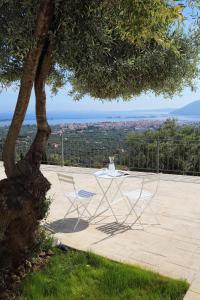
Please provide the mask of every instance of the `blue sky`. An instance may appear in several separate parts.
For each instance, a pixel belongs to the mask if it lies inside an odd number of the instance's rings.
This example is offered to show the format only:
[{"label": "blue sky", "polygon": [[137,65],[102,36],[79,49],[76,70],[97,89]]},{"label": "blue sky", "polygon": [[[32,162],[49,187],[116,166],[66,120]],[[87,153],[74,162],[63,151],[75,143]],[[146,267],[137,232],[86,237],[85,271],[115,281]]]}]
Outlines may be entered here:
[{"label": "blue sky", "polygon": [[[55,96],[51,97],[49,89],[47,87],[47,112],[66,112],[73,111],[77,112],[94,111],[131,111],[149,109],[153,109],[178,108],[197,100],[200,100],[200,80],[197,85],[198,89],[194,92],[192,92],[187,88],[183,90],[181,95],[175,96],[171,99],[166,99],[161,96],[156,96],[150,93],[142,95],[128,102],[118,101],[107,102],[107,101],[102,102],[97,100],[95,100],[88,96],[84,98],[78,102],[73,101],[72,97],[68,95],[69,86],[67,86],[65,90],[63,89]],[[0,92],[0,113],[13,113],[16,102],[18,91],[10,88],[6,91]],[[191,9],[184,9],[184,14],[187,18],[185,24],[187,29],[190,23],[191,25]],[[32,95],[29,107],[27,112],[34,112],[34,95]]]},{"label": "blue sky", "polygon": [[[181,96],[175,96],[171,99],[166,99],[161,96],[155,97],[152,93],[142,95],[128,102],[119,101],[107,102],[106,101],[102,102],[97,100],[95,100],[90,97],[85,97],[81,100],[79,102],[75,102],[68,94],[68,90],[62,90],[55,96],[51,97],[50,92],[47,87],[47,112],[59,112],[78,111],[76,112],[85,111],[131,111],[149,109],[155,109],[176,108],[181,107],[196,100],[200,100],[200,82],[198,85],[199,87],[196,92],[192,92],[187,88],[183,91]],[[3,91],[0,95],[0,113],[12,113],[14,109],[16,103],[17,95],[18,90],[8,89],[7,91]],[[32,95],[29,107],[29,112],[34,112],[34,95]]]}]

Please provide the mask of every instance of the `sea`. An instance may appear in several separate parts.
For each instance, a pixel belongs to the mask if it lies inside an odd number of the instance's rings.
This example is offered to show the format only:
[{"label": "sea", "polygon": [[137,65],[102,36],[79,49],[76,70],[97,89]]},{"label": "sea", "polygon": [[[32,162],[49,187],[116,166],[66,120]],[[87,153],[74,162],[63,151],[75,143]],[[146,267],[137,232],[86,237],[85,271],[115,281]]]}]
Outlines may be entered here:
[{"label": "sea", "polygon": [[[171,114],[169,109],[164,110],[160,110],[152,111],[154,110],[127,111],[123,111],[119,112],[115,111],[109,112],[77,112],[55,113],[52,112],[48,113],[48,121],[50,125],[71,124],[79,123],[81,124],[85,123],[90,124],[90,123],[111,122],[123,122],[145,120],[150,120],[155,121],[157,120],[164,121],[167,119],[175,119],[181,123],[187,123],[200,122],[200,115],[177,115]],[[0,126],[2,127],[11,125],[12,114],[0,113]],[[26,117],[24,121],[23,125],[29,125],[36,124],[35,117],[33,113],[29,113]]]}]

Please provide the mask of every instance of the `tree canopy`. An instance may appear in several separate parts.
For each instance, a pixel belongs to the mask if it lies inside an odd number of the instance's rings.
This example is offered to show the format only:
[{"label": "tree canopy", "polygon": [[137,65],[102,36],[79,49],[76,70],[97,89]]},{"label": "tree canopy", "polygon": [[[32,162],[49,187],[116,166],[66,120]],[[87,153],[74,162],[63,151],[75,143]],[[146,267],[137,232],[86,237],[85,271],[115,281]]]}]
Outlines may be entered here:
[{"label": "tree canopy", "polygon": [[[153,91],[157,94],[171,95],[179,91],[185,86],[191,86],[193,80],[197,75],[198,71],[197,67],[198,51],[194,35],[186,33],[181,29],[182,15],[182,7],[174,1],[152,0],[141,1],[137,0],[119,0],[115,1],[101,0],[65,0],[55,0],[54,17],[47,38],[51,44],[53,54],[51,70],[48,81],[54,91],[64,86],[69,80],[73,89],[72,93],[76,99],[88,93],[95,98],[110,99],[121,97],[125,99],[138,95],[143,92]],[[6,86],[21,79],[22,69],[27,53],[35,43],[34,29],[39,1],[35,0],[10,1],[0,0],[0,83]]]}]

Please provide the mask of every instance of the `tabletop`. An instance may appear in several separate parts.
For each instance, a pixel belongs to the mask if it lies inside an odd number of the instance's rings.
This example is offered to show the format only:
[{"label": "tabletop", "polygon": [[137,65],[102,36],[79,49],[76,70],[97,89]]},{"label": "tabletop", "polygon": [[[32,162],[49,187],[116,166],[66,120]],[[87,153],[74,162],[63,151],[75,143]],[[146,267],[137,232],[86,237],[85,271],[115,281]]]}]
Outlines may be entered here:
[{"label": "tabletop", "polygon": [[111,172],[107,169],[102,169],[94,173],[95,176],[99,178],[111,179],[116,178],[122,177],[129,176],[129,173],[128,172],[119,170],[115,170],[114,172]]}]

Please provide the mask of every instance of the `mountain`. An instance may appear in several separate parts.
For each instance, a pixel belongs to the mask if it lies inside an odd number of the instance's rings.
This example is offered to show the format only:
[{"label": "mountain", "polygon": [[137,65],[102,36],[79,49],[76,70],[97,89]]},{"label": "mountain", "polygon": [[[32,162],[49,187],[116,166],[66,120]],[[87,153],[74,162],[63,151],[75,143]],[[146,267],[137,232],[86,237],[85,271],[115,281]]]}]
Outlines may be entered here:
[{"label": "mountain", "polygon": [[200,100],[196,100],[198,101],[195,101],[179,109],[177,109],[171,112],[172,115],[200,115]]}]

